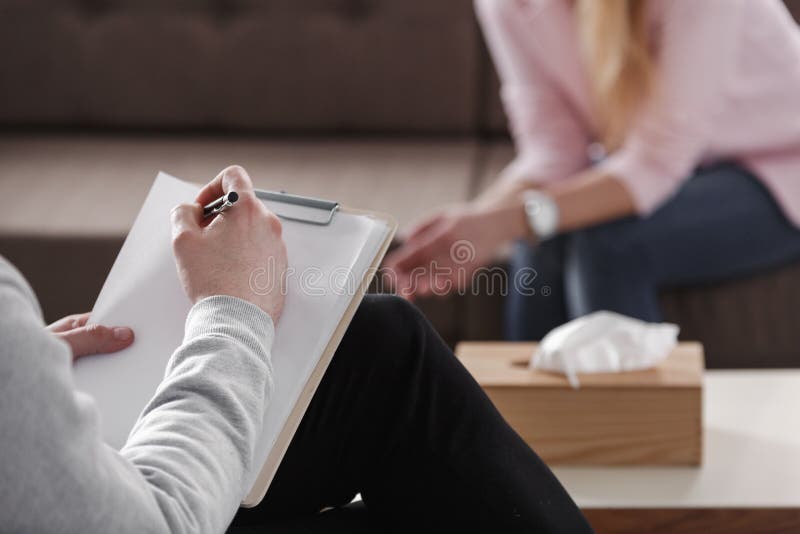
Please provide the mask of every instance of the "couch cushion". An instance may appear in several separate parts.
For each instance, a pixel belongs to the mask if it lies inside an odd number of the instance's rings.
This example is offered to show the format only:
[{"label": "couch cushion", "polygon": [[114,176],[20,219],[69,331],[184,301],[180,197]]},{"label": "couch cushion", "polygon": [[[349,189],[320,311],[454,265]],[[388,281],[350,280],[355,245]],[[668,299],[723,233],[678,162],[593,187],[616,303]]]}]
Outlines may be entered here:
[{"label": "couch cushion", "polygon": [[170,127],[217,126],[275,131],[339,131],[466,132],[475,129],[479,69],[478,34],[470,1],[454,0],[419,2],[388,0],[85,0],[0,0],[0,50],[8,51],[0,64],[0,124],[74,124],[129,127]]},{"label": "couch cushion", "polygon": [[392,213],[402,225],[444,203],[466,199],[469,193],[470,168],[475,146],[470,141],[335,141],[323,140],[289,141],[219,138],[178,138],[159,136],[115,136],[0,136],[0,196],[16,200],[0,210],[0,233],[19,235],[117,236],[126,234],[158,170],[163,170],[188,181],[206,182],[228,164],[237,163],[247,167],[257,187],[333,199],[352,206]]}]

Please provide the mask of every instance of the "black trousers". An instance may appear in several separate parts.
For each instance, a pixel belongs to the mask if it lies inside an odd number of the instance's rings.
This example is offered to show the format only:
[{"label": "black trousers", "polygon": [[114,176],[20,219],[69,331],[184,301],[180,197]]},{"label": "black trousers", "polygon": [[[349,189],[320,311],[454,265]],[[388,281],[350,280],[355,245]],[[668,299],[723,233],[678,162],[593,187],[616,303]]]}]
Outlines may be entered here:
[{"label": "black trousers", "polygon": [[[370,296],[365,297],[307,411],[264,501],[257,508],[240,510],[229,532],[421,532],[459,529],[469,532],[592,532],[582,514],[547,467],[502,418],[485,394],[415,307],[396,297]],[[363,506],[342,508],[358,493],[362,494]],[[320,514],[325,507],[336,508]]]}]

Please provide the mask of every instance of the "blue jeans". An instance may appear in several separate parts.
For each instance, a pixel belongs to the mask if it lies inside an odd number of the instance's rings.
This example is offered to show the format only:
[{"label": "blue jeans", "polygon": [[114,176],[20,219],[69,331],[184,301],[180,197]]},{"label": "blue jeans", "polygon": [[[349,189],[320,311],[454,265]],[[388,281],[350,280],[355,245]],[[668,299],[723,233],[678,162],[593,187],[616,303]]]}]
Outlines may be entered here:
[{"label": "blue jeans", "polygon": [[734,163],[726,162],[699,169],[668,202],[647,218],[630,217],[559,236],[535,246],[528,243],[517,243],[511,262],[511,284],[505,319],[506,338],[513,340],[540,339],[551,329],[569,320],[597,310],[609,310],[649,321],[662,320],[657,292],[663,288],[701,284],[739,277],[800,260],[800,231],[789,222],[772,196],[749,171]]}]

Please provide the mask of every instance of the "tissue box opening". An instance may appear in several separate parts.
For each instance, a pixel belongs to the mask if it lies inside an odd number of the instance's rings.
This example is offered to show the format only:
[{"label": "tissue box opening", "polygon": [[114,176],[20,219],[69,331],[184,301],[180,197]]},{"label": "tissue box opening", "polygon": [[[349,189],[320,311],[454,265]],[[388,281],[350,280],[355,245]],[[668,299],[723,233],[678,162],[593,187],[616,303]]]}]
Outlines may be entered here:
[{"label": "tissue box opening", "polygon": [[645,371],[580,375],[581,389],[573,390],[563,375],[528,369],[527,364],[536,343],[469,342],[459,344],[456,349],[457,356],[481,385],[503,416],[544,461],[552,465],[700,465],[702,457],[702,399],[704,360],[702,344],[682,342],[658,367]]}]

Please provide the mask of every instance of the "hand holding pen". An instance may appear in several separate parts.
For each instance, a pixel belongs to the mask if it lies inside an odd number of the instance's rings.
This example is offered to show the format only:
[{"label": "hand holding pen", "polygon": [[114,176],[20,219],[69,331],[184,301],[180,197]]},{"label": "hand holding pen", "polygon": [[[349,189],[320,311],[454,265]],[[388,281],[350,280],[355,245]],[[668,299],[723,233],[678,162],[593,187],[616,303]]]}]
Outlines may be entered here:
[{"label": "hand holding pen", "polygon": [[[244,169],[235,165],[226,169],[202,189],[194,203],[181,205],[172,210],[173,247],[179,276],[186,293],[192,302],[219,295],[228,295],[253,303],[270,315],[275,323],[281,313],[284,299],[283,284],[287,264],[285,244],[281,238],[281,224],[277,216],[268,210],[256,196],[251,180]],[[235,202],[237,209],[230,209]]]}]

